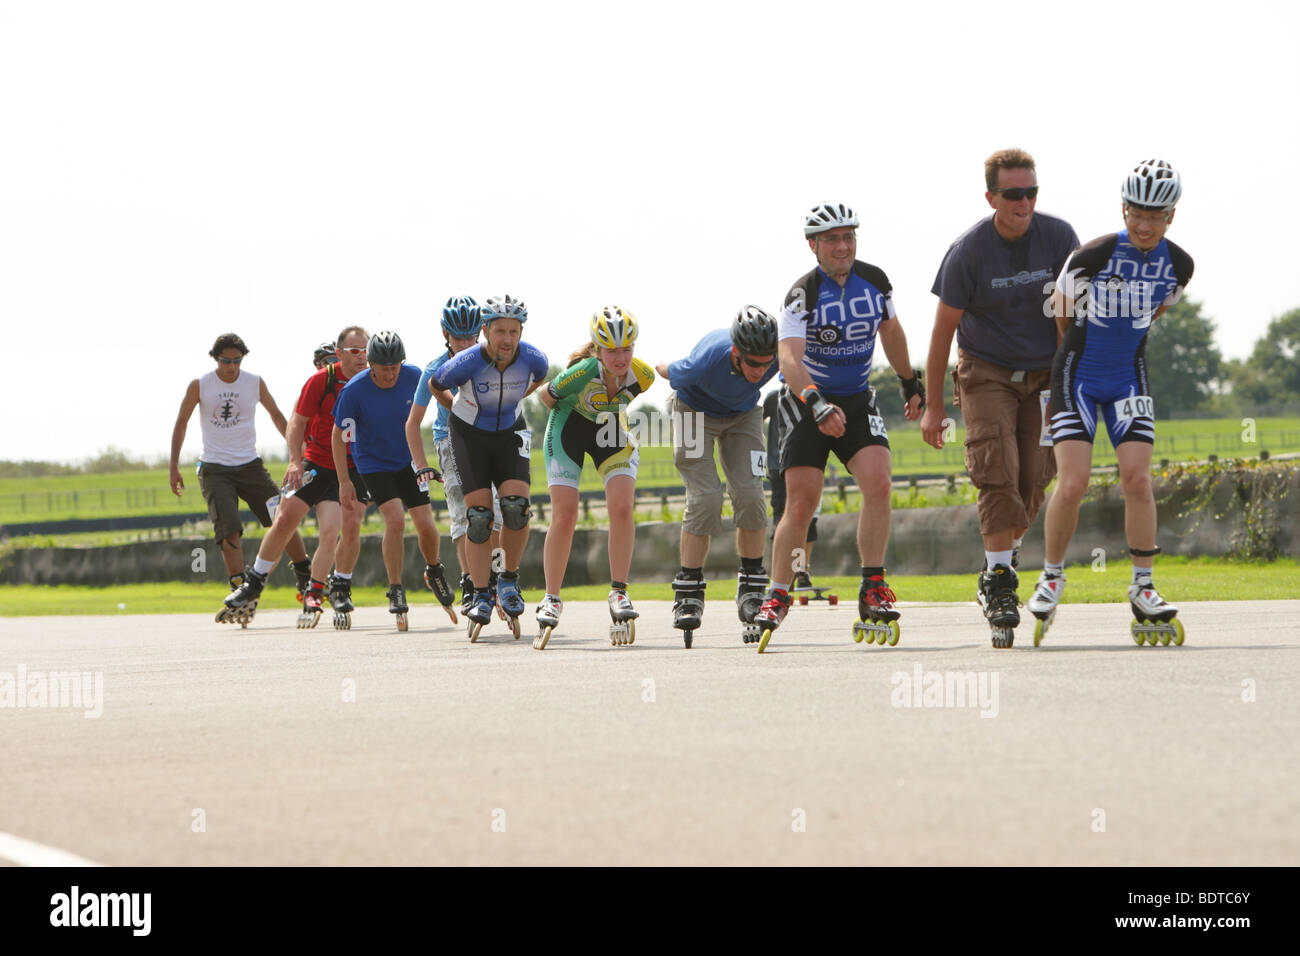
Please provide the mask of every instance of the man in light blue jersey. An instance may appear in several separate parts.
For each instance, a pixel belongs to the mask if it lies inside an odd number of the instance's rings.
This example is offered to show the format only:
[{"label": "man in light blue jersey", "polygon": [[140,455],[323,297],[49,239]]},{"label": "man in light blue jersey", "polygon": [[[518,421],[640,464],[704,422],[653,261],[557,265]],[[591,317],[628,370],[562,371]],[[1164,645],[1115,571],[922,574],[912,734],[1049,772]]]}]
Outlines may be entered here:
[{"label": "man in light blue jersey", "polygon": [[[432,361],[426,367],[415,390],[406,426],[406,436],[413,463],[418,472],[429,467],[420,432],[421,425],[432,397],[430,383],[435,372],[453,356],[472,347],[478,342],[482,324],[480,305],[471,296],[457,296],[448,299],[442,310],[441,325],[447,350]],[[473,592],[466,538],[467,522],[465,500],[450,441],[448,408],[439,404],[432,430],[442,476],[443,491],[450,516],[449,533],[456,547],[459,564],[462,571],[460,580],[462,609],[468,611],[471,604]],[[501,522],[500,509],[494,492],[494,523],[491,546],[494,550],[498,547]]]},{"label": "man in light blue jersey", "polygon": [[925,404],[921,375],[911,367],[906,338],[893,308],[891,284],[882,269],[856,259],[858,217],[844,204],[825,203],[813,208],[806,217],[804,233],[818,266],[797,281],[788,294],[779,332],[779,366],[789,392],[779,407],[787,427],[781,450],[787,489],[786,510],[774,534],[772,588],[755,622],[761,626],[760,653],[790,607],[789,586],[801,560],[798,550],[821,495],[827,459],[832,450],[856,480],[862,493],[857,538],[862,568],[857,639],[864,633],[883,642],[898,642],[896,598],[885,581],[883,564],[890,526],[891,465],[887,432],[868,381],[877,336],[900,381],[908,421],[918,419]]}]

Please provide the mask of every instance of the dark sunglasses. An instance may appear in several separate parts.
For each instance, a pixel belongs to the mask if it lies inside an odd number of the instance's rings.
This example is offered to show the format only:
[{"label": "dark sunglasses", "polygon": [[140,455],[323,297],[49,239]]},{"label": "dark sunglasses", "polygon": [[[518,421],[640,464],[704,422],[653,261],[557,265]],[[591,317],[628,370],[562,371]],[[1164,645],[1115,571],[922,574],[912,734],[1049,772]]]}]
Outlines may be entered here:
[{"label": "dark sunglasses", "polygon": [[998,189],[992,191],[998,193],[1004,198],[1011,201],[1018,201],[1026,198],[1032,200],[1036,199],[1039,190],[1038,186],[1025,188],[1021,187]]},{"label": "dark sunglasses", "polygon": [[234,358],[223,357],[219,357],[220,364],[232,364],[239,365],[242,361],[242,356]]},{"label": "dark sunglasses", "polygon": [[747,355],[742,355],[741,358],[744,364],[752,368],[764,368],[770,365],[774,360],[776,356],[771,356],[759,359],[752,359]]}]

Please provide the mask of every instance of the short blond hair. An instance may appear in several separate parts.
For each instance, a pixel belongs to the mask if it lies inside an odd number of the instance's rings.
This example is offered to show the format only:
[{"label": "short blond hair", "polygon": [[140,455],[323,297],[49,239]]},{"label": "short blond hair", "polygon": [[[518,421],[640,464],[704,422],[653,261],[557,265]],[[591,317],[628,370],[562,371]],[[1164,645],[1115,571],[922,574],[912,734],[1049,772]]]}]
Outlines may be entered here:
[{"label": "short blond hair", "polygon": [[998,170],[1003,169],[1026,169],[1035,170],[1035,163],[1033,157],[1026,151],[1016,148],[1011,148],[998,151],[989,156],[984,162],[986,184],[987,190],[991,192],[998,188]]}]

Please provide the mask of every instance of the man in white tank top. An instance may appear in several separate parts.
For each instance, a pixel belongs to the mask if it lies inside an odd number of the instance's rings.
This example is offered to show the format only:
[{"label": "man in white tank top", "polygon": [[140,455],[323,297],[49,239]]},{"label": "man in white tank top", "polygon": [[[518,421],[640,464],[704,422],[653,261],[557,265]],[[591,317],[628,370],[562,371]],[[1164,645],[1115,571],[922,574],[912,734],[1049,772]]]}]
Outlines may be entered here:
[{"label": "man in white tank top", "polygon": [[[178,497],[185,486],[179,468],[179,459],[190,416],[199,406],[203,441],[199,475],[201,488],[233,590],[242,582],[244,565],[241,545],[242,525],[239,515],[239,499],[243,500],[265,528],[272,524],[265,502],[281,491],[267,472],[256,451],[255,413],[258,402],[264,405],[281,436],[285,435],[287,422],[261,377],[240,368],[248,349],[240,336],[229,332],[217,338],[209,354],[216,360],[216,369],[189,384],[173,430],[170,460],[170,486]],[[292,562],[302,590],[310,576],[310,565],[300,533],[295,532],[285,548]]]}]

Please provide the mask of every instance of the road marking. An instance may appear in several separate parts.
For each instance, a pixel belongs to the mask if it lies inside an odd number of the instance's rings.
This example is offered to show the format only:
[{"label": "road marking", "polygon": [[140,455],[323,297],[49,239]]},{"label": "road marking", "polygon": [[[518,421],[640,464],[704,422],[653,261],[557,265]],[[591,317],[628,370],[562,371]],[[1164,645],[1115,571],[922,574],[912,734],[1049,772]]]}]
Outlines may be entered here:
[{"label": "road marking", "polygon": [[8,833],[0,832],[0,858],[22,866],[47,867],[65,867],[78,866],[99,867],[103,865],[64,851],[20,838]]}]

